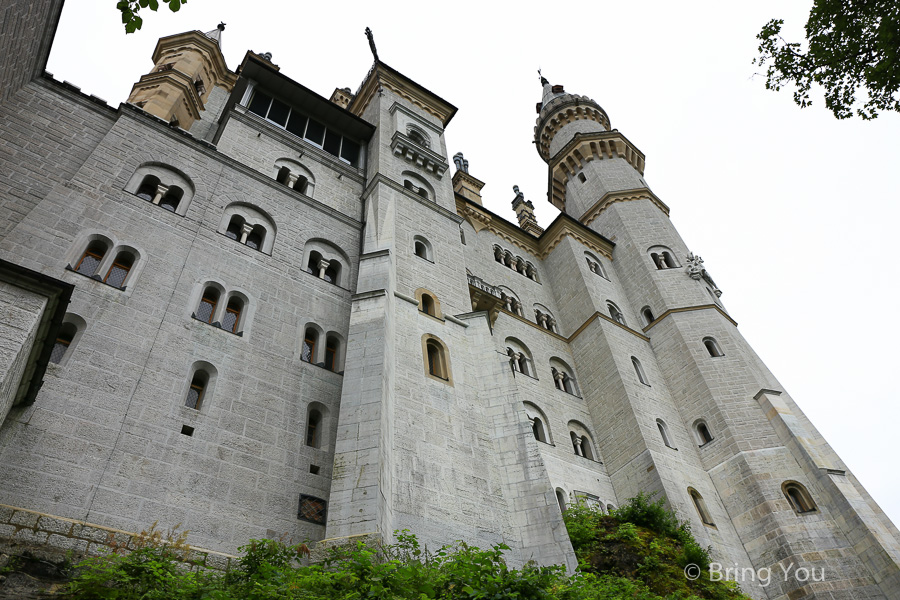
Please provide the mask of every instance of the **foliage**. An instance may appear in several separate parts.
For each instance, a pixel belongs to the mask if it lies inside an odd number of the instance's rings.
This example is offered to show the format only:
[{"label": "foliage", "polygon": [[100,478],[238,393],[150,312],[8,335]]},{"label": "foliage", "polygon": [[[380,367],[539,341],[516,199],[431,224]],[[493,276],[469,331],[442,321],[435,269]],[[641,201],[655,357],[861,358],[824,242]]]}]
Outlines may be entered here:
[{"label": "foliage", "polygon": [[[812,104],[809,93],[813,83],[825,88],[825,105],[840,120],[855,114],[866,120],[875,118],[879,111],[900,111],[898,96],[900,84],[900,5],[894,0],[862,0],[850,2],[843,0],[815,0],[806,25],[806,51],[802,50],[800,43],[786,41],[781,35],[783,19],[773,19],[766,24],[757,36],[760,41],[759,55],[752,63],[766,68],[766,88],[777,91],[789,84],[796,87],[793,95],[795,103],[804,108]],[[861,107],[857,105],[857,94],[861,90],[865,99]]]},{"label": "foliage", "polygon": [[[140,8],[148,8],[153,11],[157,11],[159,6],[159,0],[118,0],[116,7],[121,13],[122,17],[122,21],[125,27],[126,33],[132,33],[142,28],[143,19],[139,15]],[[171,12],[176,12],[180,10],[182,4],[186,4],[188,0],[161,0],[168,5]]]},{"label": "foliage", "polygon": [[[503,555],[511,549],[502,543],[485,550],[462,542],[432,552],[420,546],[418,539],[407,531],[395,532],[396,543],[331,547],[320,564],[308,564],[309,550],[305,544],[290,545],[283,540],[252,540],[242,548],[238,567],[226,573],[200,569],[189,564],[190,551],[177,527],[164,535],[154,527],[122,545],[110,540],[113,550],[108,555],[83,561],[68,589],[73,600],[136,600],[140,599],[217,600],[425,600],[430,599],[473,600],[746,600],[733,585],[708,580],[688,581],[681,572],[684,564],[710,558],[691,536],[689,529],[649,496],[641,496],[623,506],[614,517],[579,503],[565,512],[565,521],[580,563],[579,572],[568,574],[564,566],[541,566],[530,563],[519,569],[509,568]],[[664,535],[641,523],[647,523],[667,531]],[[640,523],[622,520],[618,513],[626,514]]]}]

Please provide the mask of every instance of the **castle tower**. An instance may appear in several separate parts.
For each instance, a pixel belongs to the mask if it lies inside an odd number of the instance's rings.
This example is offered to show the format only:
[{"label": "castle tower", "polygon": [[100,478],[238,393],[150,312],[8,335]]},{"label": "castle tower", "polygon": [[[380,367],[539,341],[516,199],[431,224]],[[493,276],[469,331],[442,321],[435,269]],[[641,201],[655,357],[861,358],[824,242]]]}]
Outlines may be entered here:
[{"label": "castle tower", "polygon": [[193,123],[200,119],[211,94],[216,87],[221,87],[230,92],[237,78],[228,68],[221,50],[222,34],[226,24],[220,23],[217,28],[204,34],[198,30],[161,38],[158,42],[153,54],[154,67],[150,73],[143,75],[133,87],[127,102],[142,108],[147,112],[167,121],[175,122],[184,129],[190,129]]},{"label": "castle tower", "polygon": [[900,551],[898,532],[740,334],[700,256],[693,254],[669,220],[669,209],[648,187],[643,177],[645,156],[623,135],[610,127],[608,115],[594,100],[567,92],[545,81],[535,132],[536,149],[549,166],[548,200],[567,215],[615,242],[609,280],[586,275],[586,281],[573,283],[582,302],[569,302],[560,319],[581,323],[592,310],[600,315],[571,344],[581,376],[595,383],[582,389],[600,436],[599,446],[618,497],[628,498],[640,491],[659,491],[692,527],[702,545],[711,544],[714,557],[780,573],[789,566],[825,572],[828,584],[774,576],[765,597],[815,597],[826,588],[843,598],[900,597]]}]

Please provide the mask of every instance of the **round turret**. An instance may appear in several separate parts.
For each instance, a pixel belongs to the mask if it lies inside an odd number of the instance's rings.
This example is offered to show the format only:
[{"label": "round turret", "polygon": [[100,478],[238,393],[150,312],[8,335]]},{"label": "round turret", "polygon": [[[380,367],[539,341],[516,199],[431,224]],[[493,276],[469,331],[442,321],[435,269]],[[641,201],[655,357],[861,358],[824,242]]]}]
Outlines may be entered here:
[{"label": "round turret", "polygon": [[566,93],[562,85],[552,85],[542,77],[543,90],[542,101],[538,106],[538,116],[534,132],[535,145],[543,160],[548,161],[578,133],[594,133],[611,130],[607,113],[594,100],[585,96]]}]

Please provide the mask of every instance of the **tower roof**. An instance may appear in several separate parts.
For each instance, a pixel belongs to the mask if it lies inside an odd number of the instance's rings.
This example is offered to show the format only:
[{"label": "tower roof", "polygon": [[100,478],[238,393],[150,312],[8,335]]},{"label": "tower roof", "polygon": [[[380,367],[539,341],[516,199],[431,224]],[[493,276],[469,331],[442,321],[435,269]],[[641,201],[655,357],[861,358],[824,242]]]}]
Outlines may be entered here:
[{"label": "tower roof", "polygon": [[225,23],[221,21],[215,29],[205,33],[204,35],[210,39],[216,42],[221,51],[222,45],[222,33],[225,28]]}]

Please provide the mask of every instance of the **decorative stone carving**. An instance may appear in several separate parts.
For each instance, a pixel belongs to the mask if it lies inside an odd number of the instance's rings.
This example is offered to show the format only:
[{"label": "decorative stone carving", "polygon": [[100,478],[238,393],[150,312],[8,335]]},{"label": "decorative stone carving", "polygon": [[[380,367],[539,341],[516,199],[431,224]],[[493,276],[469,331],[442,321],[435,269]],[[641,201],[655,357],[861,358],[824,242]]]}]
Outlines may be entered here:
[{"label": "decorative stone carving", "polygon": [[723,293],[717,286],[707,271],[703,266],[703,260],[700,256],[689,253],[686,258],[686,272],[693,280],[704,280],[711,286],[716,297],[720,297]]},{"label": "decorative stone carving", "polygon": [[457,170],[465,173],[469,173],[469,161],[465,159],[462,152],[459,152],[453,156],[453,160]]}]

